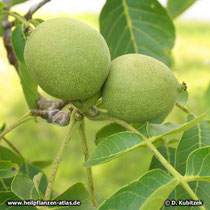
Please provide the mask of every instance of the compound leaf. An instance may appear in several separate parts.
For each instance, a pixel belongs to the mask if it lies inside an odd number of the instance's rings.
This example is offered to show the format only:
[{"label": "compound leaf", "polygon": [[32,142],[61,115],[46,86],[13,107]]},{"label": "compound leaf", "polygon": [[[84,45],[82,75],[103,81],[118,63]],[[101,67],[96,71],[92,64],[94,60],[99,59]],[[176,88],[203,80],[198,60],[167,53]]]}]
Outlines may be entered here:
[{"label": "compound leaf", "polygon": [[[87,167],[100,164],[111,160],[132,150],[136,148],[144,145],[141,135],[135,133],[127,132],[129,131],[125,131],[123,132],[117,133],[107,137],[99,144],[95,150],[90,156],[89,160],[84,163],[84,166]],[[151,125],[147,123],[142,125],[141,129],[145,130],[145,127],[150,136],[157,135],[157,136],[151,138],[155,139],[159,139],[163,137],[182,132],[194,126],[195,125],[206,116],[205,114],[201,115],[194,119],[182,125],[178,125],[170,123],[162,124],[164,125],[155,124]]]}]

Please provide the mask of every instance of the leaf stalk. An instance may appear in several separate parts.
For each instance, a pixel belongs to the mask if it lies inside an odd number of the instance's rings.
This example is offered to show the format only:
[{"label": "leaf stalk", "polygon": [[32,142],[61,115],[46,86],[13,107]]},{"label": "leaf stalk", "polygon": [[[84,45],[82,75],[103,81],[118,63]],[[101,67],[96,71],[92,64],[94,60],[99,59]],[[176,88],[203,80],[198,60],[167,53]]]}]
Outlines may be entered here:
[{"label": "leaf stalk", "polygon": [[[81,138],[83,151],[85,159],[86,162],[89,158],[89,150],[87,142],[87,139],[85,131],[85,123],[83,118],[82,121],[82,122],[78,129],[79,131],[80,136]],[[93,168],[90,167],[86,168],[86,172],[88,180],[88,187],[91,198],[93,204],[97,209],[97,203],[95,197],[94,184],[93,182],[92,169]]]},{"label": "leaf stalk", "polygon": [[13,17],[22,23],[27,27],[30,27],[30,25],[28,21],[23,17],[22,17],[15,13],[11,11],[7,10],[2,10],[1,12],[0,10],[0,15],[5,14],[9,15]]},{"label": "leaf stalk", "polygon": [[180,109],[187,114],[191,114],[191,113],[186,107],[181,104],[177,102],[176,101],[176,106]]},{"label": "leaf stalk", "polygon": [[66,147],[67,149],[67,146],[70,140],[75,129],[79,126],[80,122],[81,121],[76,121],[75,117],[76,111],[76,109],[75,108],[71,114],[70,122],[69,127],[69,128],[65,137],[61,145],[55,160],[53,166],[49,180],[47,188],[45,194],[45,200],[49,200],[51,195],[52,189],[55,179],[59,166],[65,150]]}]

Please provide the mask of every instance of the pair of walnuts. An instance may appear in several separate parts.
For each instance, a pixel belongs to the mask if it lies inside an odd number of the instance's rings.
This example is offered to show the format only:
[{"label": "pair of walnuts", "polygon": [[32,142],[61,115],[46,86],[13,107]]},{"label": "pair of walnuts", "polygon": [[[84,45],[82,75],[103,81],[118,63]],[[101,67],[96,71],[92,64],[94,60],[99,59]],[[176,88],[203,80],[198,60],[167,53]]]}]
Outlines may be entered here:
[{"label": "pair of walnuts", "polygon": [[176,102],[180,89],[180,85],[176,78],[168,67],[159,61],[151,57],[139,54],[129,54],[121,56],[111,61],[109,49],[103,37],[93,28],[82,22],[67,18],[56,18],[44,22],[34,29],[27,40],[24,52],[24,58],[26,66],[34,80],[38,83],[41,88],[49,94],[57,98],[68,100],[81,100],[91,98],[102,89],[102,96],[103,104],[110,114],[123,120],[129,123],[135,123],[149,121],[156,121],[167,116],[174,106]]}]

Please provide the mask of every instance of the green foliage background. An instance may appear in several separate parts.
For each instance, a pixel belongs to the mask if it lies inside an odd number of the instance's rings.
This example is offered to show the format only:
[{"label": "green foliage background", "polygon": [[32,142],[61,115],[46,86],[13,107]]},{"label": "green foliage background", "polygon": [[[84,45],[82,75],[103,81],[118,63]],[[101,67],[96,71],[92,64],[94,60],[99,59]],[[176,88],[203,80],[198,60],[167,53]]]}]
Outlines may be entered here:
[{"label": "green foliage background", "polygon": [[[175,23],[177,37],[175,47],[173,51],[175,62],[173,70],[180,82],[184,81],[187,83],[189,94],[188,107],[196,114],[206,112],[204,96],[210,82],[210,47],[210,31],[209,29],[210,23],[192,22],[177,20]],[[105,164],[93,167],[93,174],[95,178],[95,186],[97,194],[97,198],[102,201],[106,197],[110,195],[127,183],[132,181],[148,170],[152,155],[148,149],[144,148],[138,148],[133,152]],[[39,123],[33,122],[28,123],[7,135],[8,139],[15,144],[22,153],[26,159],[33,161],[42,160],[54,160],[61,142],[65,134],[66,128],[61,128],[51,125],[40,119],[37,119]],[[12,123],[28,110],[23,94],[19,79],[13,67],[9,65],[6,57],[6,53],[1,39],[0,46],[0,92],[1,96],[0,109],[0,123],[3,123],[2,119],[6,119],[8,125]],[[61,163],[55,183],[55,191],[61,193],[76,182],[82,182],[86,183],[85,168],[82,168],[83,158],[79,134],[75,132]],[[92,122],[88,121],[87,125],[88,139],[90,143],[90,152],[92,152],[95,146],[94,143],[95,132],[106,123],[102,122]],[[83,14],[74,16],[74,18],[88,23],[98,29],[98,15],[94,14]],[[176,108],[169,116],[168,119],[178,123],[184,123],[186,115]],[[36,16],[40,18],[47,19],[54,16],[50,14],[41,15],[37,13]],[[49,176],[51,167],[43,169]],[[69,16],[69,14],[60,14],[60,16]]]}]

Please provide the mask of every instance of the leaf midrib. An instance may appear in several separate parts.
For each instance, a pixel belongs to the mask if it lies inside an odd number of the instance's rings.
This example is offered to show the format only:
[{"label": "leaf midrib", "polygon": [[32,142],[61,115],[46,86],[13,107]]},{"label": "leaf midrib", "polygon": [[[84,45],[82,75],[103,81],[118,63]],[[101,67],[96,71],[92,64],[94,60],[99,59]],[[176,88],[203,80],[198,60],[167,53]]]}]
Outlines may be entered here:
[{"label": "leaf midrib", "polygon": [[126,0],[122,0],[123,8],[124,6],[125,15],[127,22],[129,30],[131,37],[131,39],[133,42],[134,49],[135,53],[139,53],[135,38],[134,36],[133,29],[130,16],[128,6]]}]

